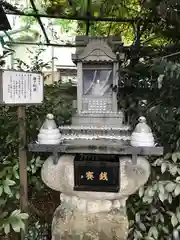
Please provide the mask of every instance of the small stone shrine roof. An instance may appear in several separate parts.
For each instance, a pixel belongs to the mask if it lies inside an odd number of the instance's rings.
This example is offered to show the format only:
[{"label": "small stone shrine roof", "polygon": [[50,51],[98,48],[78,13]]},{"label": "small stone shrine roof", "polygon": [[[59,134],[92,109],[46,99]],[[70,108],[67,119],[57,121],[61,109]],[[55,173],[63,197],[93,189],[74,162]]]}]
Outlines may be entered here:
[{"label": "small stone shrine roof", "polygon": [[76,37],[76,44],[79,45],[85,46],[83,47],[77,47],[76,50],[76,54],[72,54],[72,59],[74,63],[80,62],[89,63],[107,63],[116,62],[117,60],[116,55],[116,51],[118,51],[118,47],[123,44],[122,43],[119,37],[95,37],[80,36]]}]

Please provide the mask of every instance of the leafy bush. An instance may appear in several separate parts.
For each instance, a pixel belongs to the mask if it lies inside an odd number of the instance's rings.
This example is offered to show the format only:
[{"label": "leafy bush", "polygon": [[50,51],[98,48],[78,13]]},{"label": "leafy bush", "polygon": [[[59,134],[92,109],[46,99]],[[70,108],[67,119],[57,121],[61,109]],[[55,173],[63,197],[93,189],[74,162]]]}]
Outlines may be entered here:
[{"label": "leafy bush", "polygon": [[0,219],[0,229],[4,229],[5,234],[8,234],[10,232],[11,228],[16,232],[20,232],[21,229],[25,229],[25,225],[23,221],[24,219],[25,221],[28,217],[28,214],[26,213],[21,213],[21,211],[19,210],[14,210],[8,217],[7,215],[9,214],[4,212],[2,216],[0,217],[3,219]]},{"label": "leafy bush", "polygon": [[[19,206],[19,191],[20,187],[19,176],[19,166],[18,149],[19,145],[18,130],[17,107],[4,106],[0,108],[0,122],[2,130],[0,134],[0,151],[1,149],[0,163],[0,234],[4,232],[7,234],[12,230],[19,232],[21,228],[24,228],[23,220],[28,217],[26,213],[22,213],[18,210]],[[45,85],[44,93],[44,101],[42,105],[34,106],[26,106],[26,121],[27,143],[36,140],[39,128],[41,127],[47,113],[52,113],[55,115],[58,124],[64,124],[70,121],[72,110],[72,101],[75,97],[75,91],[70,82],[66,84],[60,82],[50,85]],[[39,191],[44,186],[41,180],[39,172],[46,155],[37,156],[27,152],[28,164],[28,185],[32,187],[34,191]],[[34,70],[38,71],[44,65],[36,54],[40,54],[41,51],[37,51],[35,56],[34,64],[37,64],[35,70],[34,66],[30,67],[24,63],[26,70]],[[20,61],[21,66],[24,64]]]},{"label": "leafy bush", "polygon": [[38,222],[37,222],[33,225],[31,225],[29,226],[27,236],[25,236],[25,240],[48,240],[50,236],[49,235],[49,229],[51,229],[51,227],[46,224],[43,224],[43,225]]},{"label": "leafy bush", "polygon": [[[180,190],[180,154],[179,150],[180,138],[180,131],[179,124],[180,118],[179,103],[180,79],[179,64],[169,61],[164,60],[162,61],[156,62],[147,70],[151,71],[151,79],[147,79],[151,82],[157,81],[157,77],[160,73],[164,76],[160,93],[156,95],[150,94],[146,96],[147,104],[144,110],[147,116],[149,123],[156,134],[158,143],[165,147],[165,154],[163,157],[156,159],[151,157],[149,160],[151,164],[151,175],[147,184],[139,190],[139,193],[130,197],[128,203],[128,211],[130,223],[129,239],[135,240],[140,239],[151,240],[156,239],[160,240],[179,239],[180,235],[180,210],[179,206]],[[146,77],[141,75],[141,78]]]}]

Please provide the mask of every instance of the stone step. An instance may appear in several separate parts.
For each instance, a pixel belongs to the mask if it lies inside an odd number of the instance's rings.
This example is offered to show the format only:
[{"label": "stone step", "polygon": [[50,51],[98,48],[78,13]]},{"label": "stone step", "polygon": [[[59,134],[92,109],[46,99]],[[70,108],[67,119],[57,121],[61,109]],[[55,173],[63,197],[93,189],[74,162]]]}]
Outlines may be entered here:
[{"label": "stone step", "polygon": [[107,135],[111,136],[116,135],[118,136],[123,135],[128,136],[131,134],[131,130],[130,126],[126,126],[126,125],[119,127],[121,126],[116,127],[112,126],[112,127],[104,125],[100,126],[81,125],[80,125],[69,125],[65,126],[60,126],[59,129],[62,134],[84,134],[82,135],[91,134]]},{"label": "stone step", "polygon": [[114,127],[122,126],[123,122],[123,118],[122,117],[117,115],[113,116],[97,115],[94,114],[94,115],[81,116],[75,117],[72,118],[72,124],[75,125],[82,125],[89,126],[87,125],[101,127],[107,126]]}]

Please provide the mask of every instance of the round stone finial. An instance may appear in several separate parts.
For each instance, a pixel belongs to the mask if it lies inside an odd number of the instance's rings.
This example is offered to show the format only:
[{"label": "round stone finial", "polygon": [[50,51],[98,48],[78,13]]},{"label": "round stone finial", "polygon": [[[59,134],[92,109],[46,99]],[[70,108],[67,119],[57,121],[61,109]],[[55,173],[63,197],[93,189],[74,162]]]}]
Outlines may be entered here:
[{"label": "round stone finial", "polygon": [[144,116],[140,116],[138,120],[139,122],[136,126],[131,136],[131,145],[134,146],[144,146],[150,147],[154,146],[154,139],[151,128],[149,126],[146,122],[146,118]]},{"label": "round stone finial", "polygon": [[46,118],[50,120],[53,120],[54,119],[54,115],[50,113],[48,114],[47,114]]},{"label": "round stone finial", "polygon": [[150,127],[148,126],[146,122],[146,118],[144,116],[140,116],[142,117],[139,117],[138,121],[140,122],[136,125],[134,132],[141,133],[141,132],[146,133],[151,133],[152,132]]},{"label": "round stone finial", "polygon": [[39,132],[38,137],[38,143],[43,144],[59,144],[61,141],[61,135],[54,119],[54,115],[50,113],[46,115],[46,118]]},{"label": "round stone finial", "polygon": [[144,116],[140,116],[142,117],[139,117],[138,121],[141,123],[146,123],[146,118]]}]

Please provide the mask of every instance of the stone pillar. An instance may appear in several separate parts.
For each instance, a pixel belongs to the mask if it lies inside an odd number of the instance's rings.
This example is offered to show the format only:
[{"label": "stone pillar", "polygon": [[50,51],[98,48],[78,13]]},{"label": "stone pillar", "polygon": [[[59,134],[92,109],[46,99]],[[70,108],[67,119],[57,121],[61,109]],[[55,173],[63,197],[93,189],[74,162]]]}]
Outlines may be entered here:
[{"label": "stone pillar", "polygon": [[45,162],[42,169],[42,179],[46,185],[53,189],[61,192],[60,196],[61,202],[60,206],[55,210],[52,226],[52,240],[72,240],[76,239],[79,240],[83,239],[100,240],[111,240],[115,239],[120,240],[126,240],[128,235],[128,221],[126,213],[126,201],[129,196],[138,190],[140,186],[144,185],[148,179],[150,174],[150,166],[147,160],[143,157],[138,157],[136,164],[132,164],[130,157],[120,157],[120,191],[117,193],[93,192],[73,191],[74,183],[74,167],[73,165],[74,155],[64,155],[60,157],[57,165],[53,165],[53,157],[49,157]]}]

